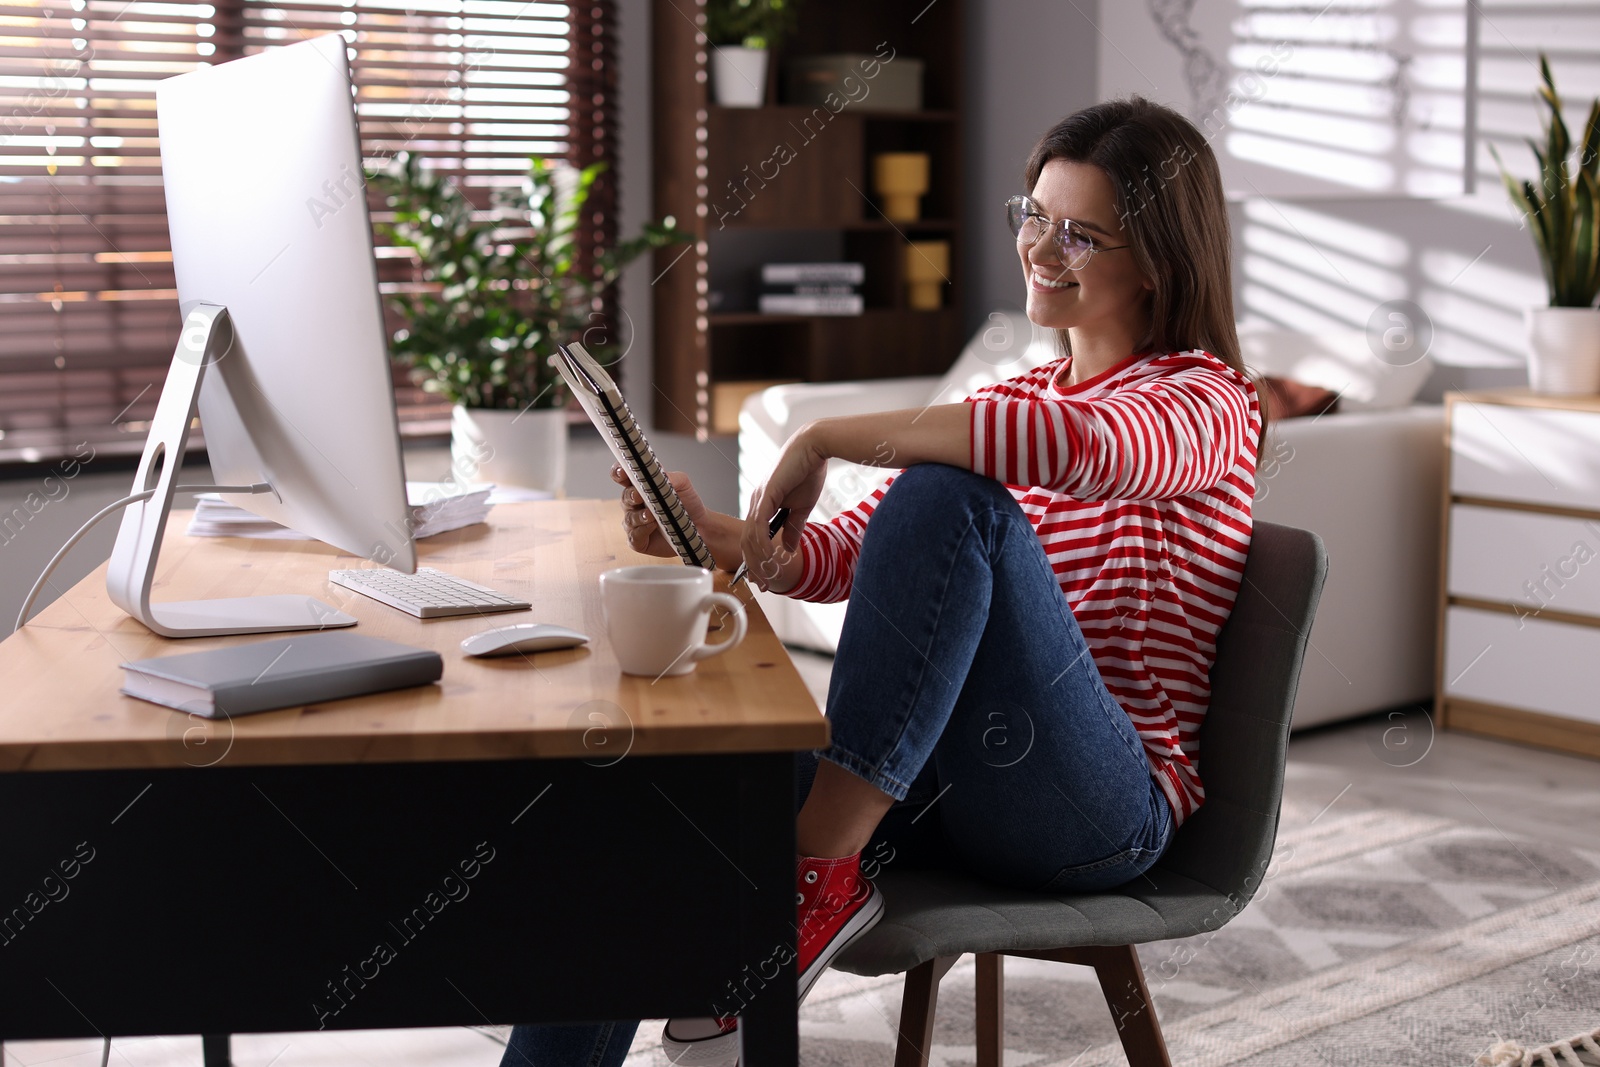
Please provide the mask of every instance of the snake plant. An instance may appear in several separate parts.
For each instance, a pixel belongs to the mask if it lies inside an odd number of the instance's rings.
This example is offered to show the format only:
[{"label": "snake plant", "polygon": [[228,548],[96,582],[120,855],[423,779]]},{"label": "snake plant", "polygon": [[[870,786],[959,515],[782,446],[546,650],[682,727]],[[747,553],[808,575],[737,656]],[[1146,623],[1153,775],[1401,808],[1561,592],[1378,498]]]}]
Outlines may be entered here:
[{"label": "snake plant", "polygon": [[1540,257],[1552,307],[1589,307],[1600,292],[1600,99],[1596,99],[1590,110],[1576,159],[1572,158],[1574,147],[1562,114],[1562,105],[1546,57],[1541,53],[1540,66],[1543,84],[1538,93],[1550,111],[1544,125],[1544,148],[1530,138],[1528,142],[1539,164],[1538,182],[1514,179],[1506,170],[1497,152],[1490,147],[1514,206],[1525,214]]}]

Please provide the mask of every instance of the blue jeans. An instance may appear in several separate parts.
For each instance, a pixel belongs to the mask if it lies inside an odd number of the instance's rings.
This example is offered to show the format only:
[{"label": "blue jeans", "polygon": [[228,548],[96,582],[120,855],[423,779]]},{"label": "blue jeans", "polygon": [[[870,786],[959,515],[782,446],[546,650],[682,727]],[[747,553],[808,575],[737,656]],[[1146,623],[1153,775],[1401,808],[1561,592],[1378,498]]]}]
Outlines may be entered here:
[{"label": "blue jeans", "polygon": [[[831,746],[819,754],[895,798],[897,802],[862,859],[869,877],[887,865],[949,865],[1021,890],[1068,893],[1098,890],[1137,878],[1159,858],[1172,836],[1172,808],[1153,777],[1132,721],[1107,690],[1032,525],[1003,484],[953,466],[921,463],[897,477],[867,524],[828,694]],[[802,790],[815,769],[801,762]]]},{"label": "blue jeans", "polygon": [[621,1067],[638,1026],[637,1020],[596,1024],[572,1025],[527,1025],[514,1027],[500,1067]]}]

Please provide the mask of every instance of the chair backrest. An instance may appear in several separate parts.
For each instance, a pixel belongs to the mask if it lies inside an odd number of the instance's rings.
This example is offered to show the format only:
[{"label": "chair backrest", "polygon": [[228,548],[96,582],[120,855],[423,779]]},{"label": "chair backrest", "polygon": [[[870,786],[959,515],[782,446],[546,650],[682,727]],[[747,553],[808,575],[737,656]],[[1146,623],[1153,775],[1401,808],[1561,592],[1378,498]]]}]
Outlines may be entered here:
[{"label": "chair backrest", "polygon": [[1254,523],[1251,545],[1235,605],[1220,634],[1212,671],[1210,704],[1199,735],[1199,772],[1206,791],[1202,807],[1179,828],[1158,866],[1193,879],[1229,897],[1235,912],[1243,907],[1261,884],[1274,846],[1285,768],[1287,743],[1301,666],[1328,565],[1327,552],[1316,533],[1261,521]]}]

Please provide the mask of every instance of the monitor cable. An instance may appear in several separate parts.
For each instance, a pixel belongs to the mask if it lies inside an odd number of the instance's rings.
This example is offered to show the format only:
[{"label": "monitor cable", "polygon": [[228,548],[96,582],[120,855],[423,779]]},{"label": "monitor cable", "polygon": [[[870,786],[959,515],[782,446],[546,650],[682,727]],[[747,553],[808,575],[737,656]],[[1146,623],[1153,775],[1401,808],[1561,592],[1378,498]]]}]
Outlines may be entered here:
[{"label": "monitor cable", "polygon": [[[157,490],[152,489],[127,496],[103,508],[87,521],[65,542],[48,563],[28,594],[18,615],[14,629],[20,631],[26,623],[34,602],[51,575],[68,552],[97,524],[107,516],[134,503],[150,499]],[[271,484],[263,482],[245,486],[195,485],[179,485],[174,487],[173,494],[223,493],[232,494],[259,494],[272,492]]]}]

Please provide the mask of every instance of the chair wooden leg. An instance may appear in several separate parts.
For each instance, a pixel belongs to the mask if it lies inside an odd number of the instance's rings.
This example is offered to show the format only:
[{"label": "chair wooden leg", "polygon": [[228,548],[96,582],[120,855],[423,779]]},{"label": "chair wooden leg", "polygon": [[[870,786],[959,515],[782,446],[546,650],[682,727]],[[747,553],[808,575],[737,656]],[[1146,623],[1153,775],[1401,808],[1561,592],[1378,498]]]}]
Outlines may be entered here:
[{"label": "chair wooden leg", "polygon": [[906,974],[894,1067],[927,1067],[929,1061],[939,983],[959,957],[935,957]]},{"label": "chair wooden leg", "polygon": [[1154,1011],[1135,948],[1128,945],[1092,950],[1096,958],[1093,964],[1131,1067],[1172,1067],[1158,1020]]},{"label": "chair wooden leg", "polygon": [[976,955],[976,1067],[1002,1067],[1004,1043],[1004,994],[1003,955],[999,953],[984,953]]},{"label": "chair wooden leg", "polygon": [[1111,947],[1084,946],[1046,951],[1007,953],[1012,955],[1094,967],[1109,1009],[1131,1067],[1172,1067],[1134,945]]}]

